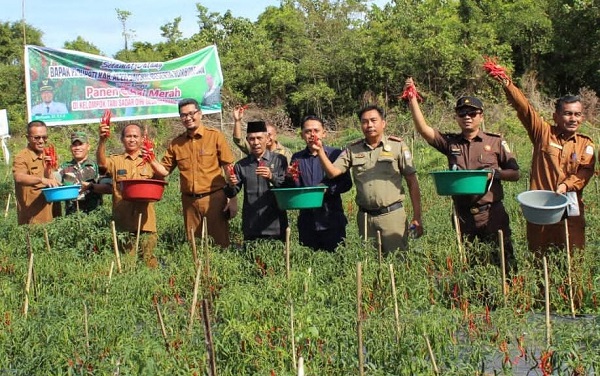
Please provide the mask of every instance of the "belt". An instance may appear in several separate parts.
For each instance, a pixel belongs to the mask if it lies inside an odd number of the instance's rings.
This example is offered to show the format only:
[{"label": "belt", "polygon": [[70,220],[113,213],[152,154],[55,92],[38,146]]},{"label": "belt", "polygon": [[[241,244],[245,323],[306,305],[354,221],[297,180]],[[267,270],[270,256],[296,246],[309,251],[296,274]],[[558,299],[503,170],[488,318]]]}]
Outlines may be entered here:
[{"label": "belt", "polygon": [[216,192],[220,191],[225,187],[222,187],[215,190],[203,193],[197,193],[199,194],[193,193],[184,193],[186,196],[198,199],[208,196]]},{"label": "belt", "polygon": [[491,204],[486,204],[481,206],[477,206],[469,208],[470,213],[473,215],[483,212],[487,210],[491,207],[492,204],[490,203]]},{"label": "belt", "polygon": [[363,208],[360,208],[360,212],[361,211],[368,214],[372,216],[378,216],[389,213],[393,211],[397,210],[403,207],[403,205],[401,201],[399,201],[388,206],[372,210],[368,210]]}]

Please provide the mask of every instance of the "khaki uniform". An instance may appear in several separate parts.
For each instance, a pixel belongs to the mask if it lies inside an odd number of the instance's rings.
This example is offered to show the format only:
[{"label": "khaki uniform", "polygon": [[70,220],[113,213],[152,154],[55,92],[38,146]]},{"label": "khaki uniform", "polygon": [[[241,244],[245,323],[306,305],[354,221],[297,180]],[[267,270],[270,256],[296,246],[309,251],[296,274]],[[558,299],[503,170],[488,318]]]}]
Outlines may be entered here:
[{"label": "khaki uniform", "polygon": [[107,158],[106,163],[107,173],[112,176],[113,193],[112,198],[112,211],[116,229],[120,231],[137,232],[139,214],[142,213],[141,231],[150,232],[157,232],[156,217],[153,202],[137,202],[124,200],[121,191],[120,182],[124,180],[135,179],[148,179],[152,178],[154,174],[151,166],[147,163],[142,164],[143,160],[141,154],[133,157],[125,153],[124,154],[112,155]]},{"label": "khaki uniform", "polygon": [[[462,195],[452,196],[459,220],[461,233],[470,241],[477,237],[482,240],[490,243],[497,244],[498,238],[498,230],[502,230],[505,249],[506,263],[510,266],[514,265],[514,256],[508,215],[502,203],[504,196],[503,188],[499,179],[493,179],[488,191],[482,195]],[[460,170],[478,170],[485,169],[490,170],[505,169],[518,170],[519,167],[505,140],[498,135],[481,131],[471,140],[465,139],[461,133],[456,134],[452,133],[444,134],[434,129],[435,134],[431,145],[446,156],[450,170],[455,166]],[[495,264],[500,266],[498,254],[494,252],[492,258]]]},{"label": "khaki uniform", "polygon": [[[527,131],[534,148],[532,160],[530,190],[547,190],[556,191],[559,184],[565,183],[567,190],[576,192],[580,211],[580,216],[572,216],[568,217],[569,237],[570,245],[581,249],[585,248],[585,226],[584,207],[582,199],[583,189],[594,174],[595,160],[594,143],[589,137],[577,133],[568,137],[558,131],[557,127],[545,122],[517,87],[510,83],[505,89],[506,97],[516,110],[518,117]],[[527,222],[527,233],[529,249],[533,251],[544,250],[552,245],[561,246],[565,244],[564,220],[556,224],[542,226]]]},{"label": "khaki uniform", "polygon": [[[279,142],[278,141],[277,146],[274,150],[271,150],[272,153],[280,154],[284,156],[287,160],[288,164],[289,164],[291,160],[292,154],[291,150],[286,147]],[[233,140],[234,144],[246,155],[249,155],[250,151],[250,146],[245,138],[240,138],[234,137]]]},{"label": "khaki uniform", "polygon": [[223,134],[218,130],[201,125],[191,137],[184,133],[173,139],[161,161],[162,165],[171,173],[177,166],[180,172],[180,187],[186,232],[189,237],[189,229],[193,228],[196,237],[200,238],[203,218],[207,218],[207,229],[208,235],[212,236],[216,244],[226,248],[230,244],[228,219],[223,211],[228,201],[223,191],[227,183],[222,173],[222,167],[235,161],[233,154]]},{"label": "khaki uniform", "polygon": [[[35,224],[51,222],[53,218],[52,205],[46,201],[42,191],[45,186],[41,183],[34,186],[24,186],[15,182],[15,192],[17,203],[18,225],[29,224]],[[29,148],[25,148],[15,156],[12,169],[13,173],[21,173],[44,178],[44,164],[43,155],[39,156]]]},{"label": "khaki uniform", "polygon": [[377,231],[381,231],[382,243],[382,250],[387,253],[392,252],[399,248],[403,250],[407,249],[407,241],[406,237],[408,224],[406,218],[406,214],[402,205],[405,196],[402,185],[402,176],[407,176],[416,173],[409,147],[399,138],[384,135],[380,144],[373,148],[368,145],[364,139],[356,142],[347,147],[335,161],[333,165],[344,173],[349,169],[351,169],[356,189],[356,202],[360,209],[357,218],[360,236],[364,238],[365,220],[365,212],[367,216],[367,231],[369,237],[376,237]]}]

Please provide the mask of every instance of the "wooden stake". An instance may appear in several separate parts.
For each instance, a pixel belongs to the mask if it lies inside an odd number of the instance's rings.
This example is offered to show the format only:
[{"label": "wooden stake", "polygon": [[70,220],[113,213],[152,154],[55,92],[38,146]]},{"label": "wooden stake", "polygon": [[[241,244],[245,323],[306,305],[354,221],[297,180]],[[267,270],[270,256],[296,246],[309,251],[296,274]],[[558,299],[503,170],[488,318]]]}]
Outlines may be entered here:
[{"label": "wooden stake", "polygon": [[204,254],[204,276],[206,285],[206,289],[208,297],[212,304],[212,294],[210,294],[210,278],[211,273],[210,268],[210,251],[208,246],[207,231],[207,220],[205,217],[203,221],[202,234],[202,246]]},{"label": "wooden stake", "polygon": [[109,289],[111,282],[114,266],[114,261],[111,261],[111,263],[108,276],[108,280],[106,288],[106,294],[108,294]]},{"label": "wooden stake", "polygon": [[192,332],[194,319],[196,306],[200,281],[201,277],[201,270],[203,270],[199,267],[196,267],[196,273],[194,286],[192,304],[190,308],[190,317],[188,327],[188,334],[189,336]]},{"label": "wooden stake", "polygon": [[[26,241],[27,239],[28,253],[28,258],[30,258],[33,253],[33,251],[30,238],[30,234],[31,233],[27,232]],[[33,294],[35,298],[37,295],[36,289],[35,272],[36,271],[32,270],[31,281],[33,289]]]},{"label": "wooden stake", "polygon": [[290,302],[290,332],[291,344],[293,363],[294,369],[297,369],[296,356],[295,334],[294,323],[294,313],[293,302]]},{"label": "wooden stake", "polygon": [[546,345],[548,349],[551,345],[551,333],[550,310],[550,305],[549,282],[548,269],[547,260],[545,256],[543,258],[544,271],[545,289],[545,308],[546,330],[546,340],[547,344]]},{"label": "wooden stake", "polygon": [[46,228],[44,228],[44,236],[47,249],[48,252],[51,252],[51,248],[50,246],[48,233]]},{"label": "wooden stake", "polygon": [[572,318],[575,318],[576,316],[574,301],[573,287],[572,278],[572,268],[570,252],[570,242],[569,237],[568,220],[566,217],[564,221],[565,233],[565,245],[567,257],[568,277],[569,296]]},{"label": "wooden stake", "polygon": [[361,308],[362,298],[362,265],[360,261],[357,264],[357,326],[358,348],[359,372],[359,376],[364,376],[364,357],[363,348],[362,325],[362,312]]},{"label": "wooden stake", "polygon": [[202,302],[202,306],[203,318],[205,333],[205,342],[208,354],[209,370],[209,376],[217,376],[216,363],[215,353],[211,331],[210,320],[210,314],[208,304],[208,302],[205,298]]},{"label": "wooden stake", "polygon": [[140,213],[138,217],[138,223],[136,237],[135,250],[135,254],[138,255],[139,247],[140,233],[141,229],[142,213]]},{"label": "wooden stake", "polygon": [[466,256],[464,250],[462,242],[462,237],[460,227],[460,222],[458,216],[456,207],[453,204],[453,218],[455,230],[456,230],[457,242],[459,254],[463,263],[466,264],[467,262]]},{"label": "wooden stake", "polygon": [[436,375],[439,375],[439,370],[437,366],[436,360],[430,344],[427,334],[423,334],[424,338],[425,339],[428,351],[434,371]]},{"label": "wooden stake", "polygon": [[397,298],[397,294],[395,282],[395,278],[393,264],[389,264],[390,278],[391,280],[392,294],[394,305],[394,313],[396,328],[395,326],[396,332],[396,340],[398,344],[400,341],[400,329],[399,310]]},{"label": "wooden stake", "polygon": [[380,267],[383,259],[382,250],[382,248],[381,231],[379,230],[377,230],[377,236],[378,252],[378,256]]},{"label": "wooden stake", "polygon": [[189,237],[191,245],[193,260],[196,268],[200,267],[199,266],[199,262],[195,237],[195,232],[194,230],[191,226],[189,229]]},{"label": "wooden stake", "polygon": [[368,243],[368,215],[365,211],[364,216],[364,237],[365,243],[369,244]]},{"label": "wooden stake", "polygon": [[285,253],[286,273],[286,277],[289,281],[290,277],[290,241],[291,231],[290,227],[286,227],[285,238]]},{"label": "wooden stake", "polygon": [[85,305],[85,301],[83,304],[84,310],[84,328],[85,334],[86,348],[89,350],[90,345],[89,340],[88,319],[88,313],[86,303]]},{"label": "wooden stake", "polygon": [[507,303],[507,297],[508,291],[507,293],[506,271],[505,252],[503,234],[503,230],[499,229],[501,230],[498,230],[498,236],[500,248],[501,271],[502,275],[502,291],[504,300],[504,304],[506,307]]},{"label": "wooden stake", "polygon": [[157,315],[161,329],[161,331],[165,345],[166,350],[169,351],[170,348],[166,331],[162,315],[158,301],[155,296],[155,307],[157,314]]},{"label": "wooden stake", "polygon": [[10,204],[11,197],[11,193],[9,193],[8,196],[5,209],[4,217],[6,218],[8,215],[9,208]]},{"label": "wooden stake", "polygon": [[115,223],[114,221],[111,221],[112,233],[113,239],[113,243],[116,261],[117,263],[117,269],[119,273],[122,273],[121,263],[120,259],[120,255],[118,246],[116,230]]},{"label": "wooden stake", "polygon": [[28,269],[28,273],[25,288],[25,298],[23,311],[25,318],[27,318],[29,305],[29,291],[33,276],[33,264],[34,254],[30,252],[29,258]]},{"label": "wooden stake", "polygon": [[304,359],[301,355],[298,360],[298,370],[297,375],[300,376],[305,376],[304,365]]}]

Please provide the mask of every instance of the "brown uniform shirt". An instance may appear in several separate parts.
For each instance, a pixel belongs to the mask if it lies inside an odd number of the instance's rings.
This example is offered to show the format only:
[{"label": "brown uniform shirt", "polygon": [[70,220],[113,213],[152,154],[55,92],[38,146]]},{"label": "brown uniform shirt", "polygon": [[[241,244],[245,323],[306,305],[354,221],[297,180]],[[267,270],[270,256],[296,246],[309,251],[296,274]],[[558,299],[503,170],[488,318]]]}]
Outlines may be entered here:
[{"label": "brown uniform shirt", "polygon": [[413,163],[412,155],[409,148],[401,139],[394,137],[388,137],[384,135],[379,145],[372,149],[363,139],[348,146],[335,161],[333,165],[344,173],[351,168],[354,181],[357,190],[356,197],[356,202],[359,207],[366,210],[373,210],[388,206],[404,199],[404,193],[402,185],[402,177],[416,173]]},{"label": "brown uniform shirt", "polygon": [[[436,128],[434,139],[430,145],[442,153],[447,156],[449,168],[451,169],[456,165],[458,169],[462,170],[499,169],[509,169],[518,170],[519,167],[505,140],[498,135],[484,132],[480,130],[476,136],[470,141],[464,138],[462,134],[442,134]],[[453,200],[459,208],[470,207],[474,205],[480,206],[500,201],[504,198],[503,187],[499,179],[493,179],[490,189],[483,195],[461,195],[453,196]]]},{"label": "brown uniform shirt", "polygon": [[177,166],[180,171],[180,191],[184,194],[202,194],[223,188],[227,184],[220,167],[233,163],[235,160],[232,152],[223,134],[218,130],[201,125],[192,137],[184,133],[173,139],[161,161],[162,165],[171,173]]},{"label": "brown uniform shirt", "polygon": [[556,191],[559,184],[564,183],[567,187],[567,191],[576,191],[580,202],[583,189],[594,174],[595,158],[593,141],[587,136],[577,133],[568,138],[559,132],[557,127],[545,122],[517,87],[511,83],[505,88],[506,96],[516,110],[519,119],[526,129],[534,147],[531,170],[531,190],[549,190]]},{"label": "brown uniform shirt", "polygon": [[148,179],[152,178],[154,173],[149,163],[144,163],[141,154],[133,157],[126,153],[122,154],[108,156],[106,163],[107,173],[112,176],[113,193],[112,202],[112,209],[113,217],[117,230],[135,232],[137,230],[139,214],[142,213],[141,231],[156,232],[156,219],[154,203],[150,202],[139,202],[127,201],[123,199],[121,191],[120,182],[129,179]]},{"label": "brown uniform shirt", "polygon": [[[42,190],[45,186],[41,183],[34,186],[25,186],[15,182],[15,193],[17,201],[18,225],[51,222],[53,218],[52,209],[52,204],[46,202]],[[43,155],[39,156],[29,148],[25,148],[15,156],[12,169],[13,173],[21,173],[36,176],[42,178],[44,177],[44,164]]]}]

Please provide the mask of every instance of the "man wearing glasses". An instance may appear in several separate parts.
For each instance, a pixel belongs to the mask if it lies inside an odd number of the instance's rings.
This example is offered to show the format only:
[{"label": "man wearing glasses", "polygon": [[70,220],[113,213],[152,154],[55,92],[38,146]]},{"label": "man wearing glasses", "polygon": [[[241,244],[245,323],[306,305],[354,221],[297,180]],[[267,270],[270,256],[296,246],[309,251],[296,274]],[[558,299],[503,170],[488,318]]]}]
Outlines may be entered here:
[{"label": "man wearing glasses", "polygon": [[58,181],[52,176],[52,169],[47,165],[44,155],[44,150],[48,137],[46,124],[42,121],[33,121],[27,124],[27,136],[28,142],[27,147],[20,151],[15,157],[13,164],[13,175],[15,183],[15,192],[17,201],[18,225],[44,223],[51,222],[53,218],[52,204],[46,202],[45,198],[41,190],[47,187],[56,187],[60,185]]},{"label": "man wearing glasses", "polygon": [[[487,192],[481,195],[457,195],[452,197],[463,238],[471,242],[476,236],[482,241],[497,245],[498,230],[502,230],[505,249],[505,261],[509,271],[516,268],[509,224],[509,218],[502,202],[504,195],[501,181],[518,181],[520,174],[518,165],[505,140],[500,135],[484,132],[479,128],[483,122],[483,104],[478,98],[467,96],[459,98],[455,107],[456,120],[461,130],[461,133],[442,133],[428,125],[419,107],[417,96],[413,95],[408,97],[408,104],[416,129],[429,144],[447,157],[449,168],[463,170],[490,170],[488,177],[491,181]],[[415,87],[413,78],[408,78],[405,83],[405,91]],[[501,265],[498,253],[492,252],[491,259],[495,265]]]},{"label": "man wearing glasses", "polygon": [[202,113],[197,100],[189,98],[180,100],[178,106],[181,121],[186,131],[172,140],[160,163],[155,160],[151,160],[151,166],[158,176],[166,177],[177,167],[180,172],[180,187],[186,235],[190,236],[190,228],[194,231],[196,237],[200,238],[203,221],[207,220],[207,232],[213,239],[216,244],[224,248],[230,245],[228,220],[237,214],[237,198],[228,199],[222,189],[227,185],[222,168],[234,163],[234,156],[222,132],[216,129],[207,127],[202,123]]}]

